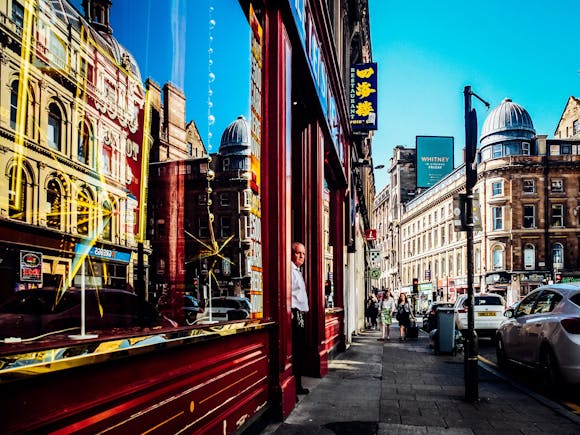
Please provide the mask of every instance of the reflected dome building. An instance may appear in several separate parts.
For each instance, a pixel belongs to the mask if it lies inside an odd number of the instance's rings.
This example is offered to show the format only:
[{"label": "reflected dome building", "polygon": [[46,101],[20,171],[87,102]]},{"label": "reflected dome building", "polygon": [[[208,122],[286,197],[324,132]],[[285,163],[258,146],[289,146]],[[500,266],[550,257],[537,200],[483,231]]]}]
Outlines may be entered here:
[{"label": "reflected dome building", "polygon": [[250,125],[243,115],[241,115],[226,127],[222,135],[219,150],[219,154],[221,158],[221,170],[227,171],[230,170],[249,170],[250,166],[251,140]]}]

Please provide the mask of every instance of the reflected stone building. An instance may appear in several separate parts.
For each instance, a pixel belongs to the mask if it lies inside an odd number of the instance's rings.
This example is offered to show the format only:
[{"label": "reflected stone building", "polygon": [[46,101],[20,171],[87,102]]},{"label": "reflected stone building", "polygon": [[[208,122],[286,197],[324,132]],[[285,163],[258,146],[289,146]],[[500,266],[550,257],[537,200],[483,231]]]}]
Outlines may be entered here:
[{"label": "reflected stone building", "polygon": [[[261,229],[258,221],[252,217],[256,187],[251,171],[250,128],[248,121],[242,116],[233,121],[223,132],[218,153],[208,156],[198,135],[193,135],[195,123],[185,123],[184,110],[176,125],[181,125],[183,140],[164,140],[170,136],[162,130],[154,142],[152,156],[174,155],[173,159],[151,162],[149,180],[149,235],[153,252],[150,292],[155,300],[165,293],[171,305],[176,307],[174,318],[180,318],[180,306],[182,294],[190,294],[203,301],[211,296],[251,296],[251,270],[256,249],[253,234]],[[166,85],[165,99],[166,105],[158,105],[160,119],[166,119],[174,102],[184,107],[180,94]],[[185,148],[185,137],[196,138]],[[179,153],[174,148],[181,146],[183,153]],[[190,153],[197,153],[200,157],[193,157]]]}]

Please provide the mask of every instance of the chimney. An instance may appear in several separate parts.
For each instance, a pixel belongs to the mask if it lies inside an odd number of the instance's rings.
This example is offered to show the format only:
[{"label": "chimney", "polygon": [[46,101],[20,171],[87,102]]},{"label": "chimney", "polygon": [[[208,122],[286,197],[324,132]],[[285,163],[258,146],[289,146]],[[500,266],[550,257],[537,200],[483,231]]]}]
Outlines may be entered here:
[{"label": "chimney", "polygon": [[82,6],[85,14],[85,18],[91,25],[91,26],[97,30],[105,33],[112,34],[113,32],[110,26],[110,8],[112,4],[111,0],[83,0]]}]

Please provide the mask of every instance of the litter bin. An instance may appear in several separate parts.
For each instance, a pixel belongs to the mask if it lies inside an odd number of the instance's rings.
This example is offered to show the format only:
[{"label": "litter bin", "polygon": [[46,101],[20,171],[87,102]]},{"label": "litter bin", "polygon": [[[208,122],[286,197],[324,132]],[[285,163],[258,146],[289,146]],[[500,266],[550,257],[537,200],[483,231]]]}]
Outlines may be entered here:
[{"label": "litter bin", "polygon": [[438,338],[435,349],[437,353],[455,353],[455,333],[454,308],[439,308],[436,313],[437,315],[437,320]]}]

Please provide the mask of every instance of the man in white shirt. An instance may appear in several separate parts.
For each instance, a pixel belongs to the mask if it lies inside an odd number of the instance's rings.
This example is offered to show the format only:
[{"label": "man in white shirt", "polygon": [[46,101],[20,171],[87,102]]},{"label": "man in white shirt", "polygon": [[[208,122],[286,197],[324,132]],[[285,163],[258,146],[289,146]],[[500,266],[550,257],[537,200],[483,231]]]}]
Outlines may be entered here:
[{"label": "man in white shirt", "polygon": [[300,268],[304,264],[305,258],[305,248],[303,244],[298,242],[293,242],[291,256],[292,262],[291,266],[292,272],[292,334],[293,370],[296,381],[297,394],[308,394],[310,391],[302,386],[302,378],[304,359],[304,351],[306,344],[305,315],[309,310],[308,299],[304,279]]}]

